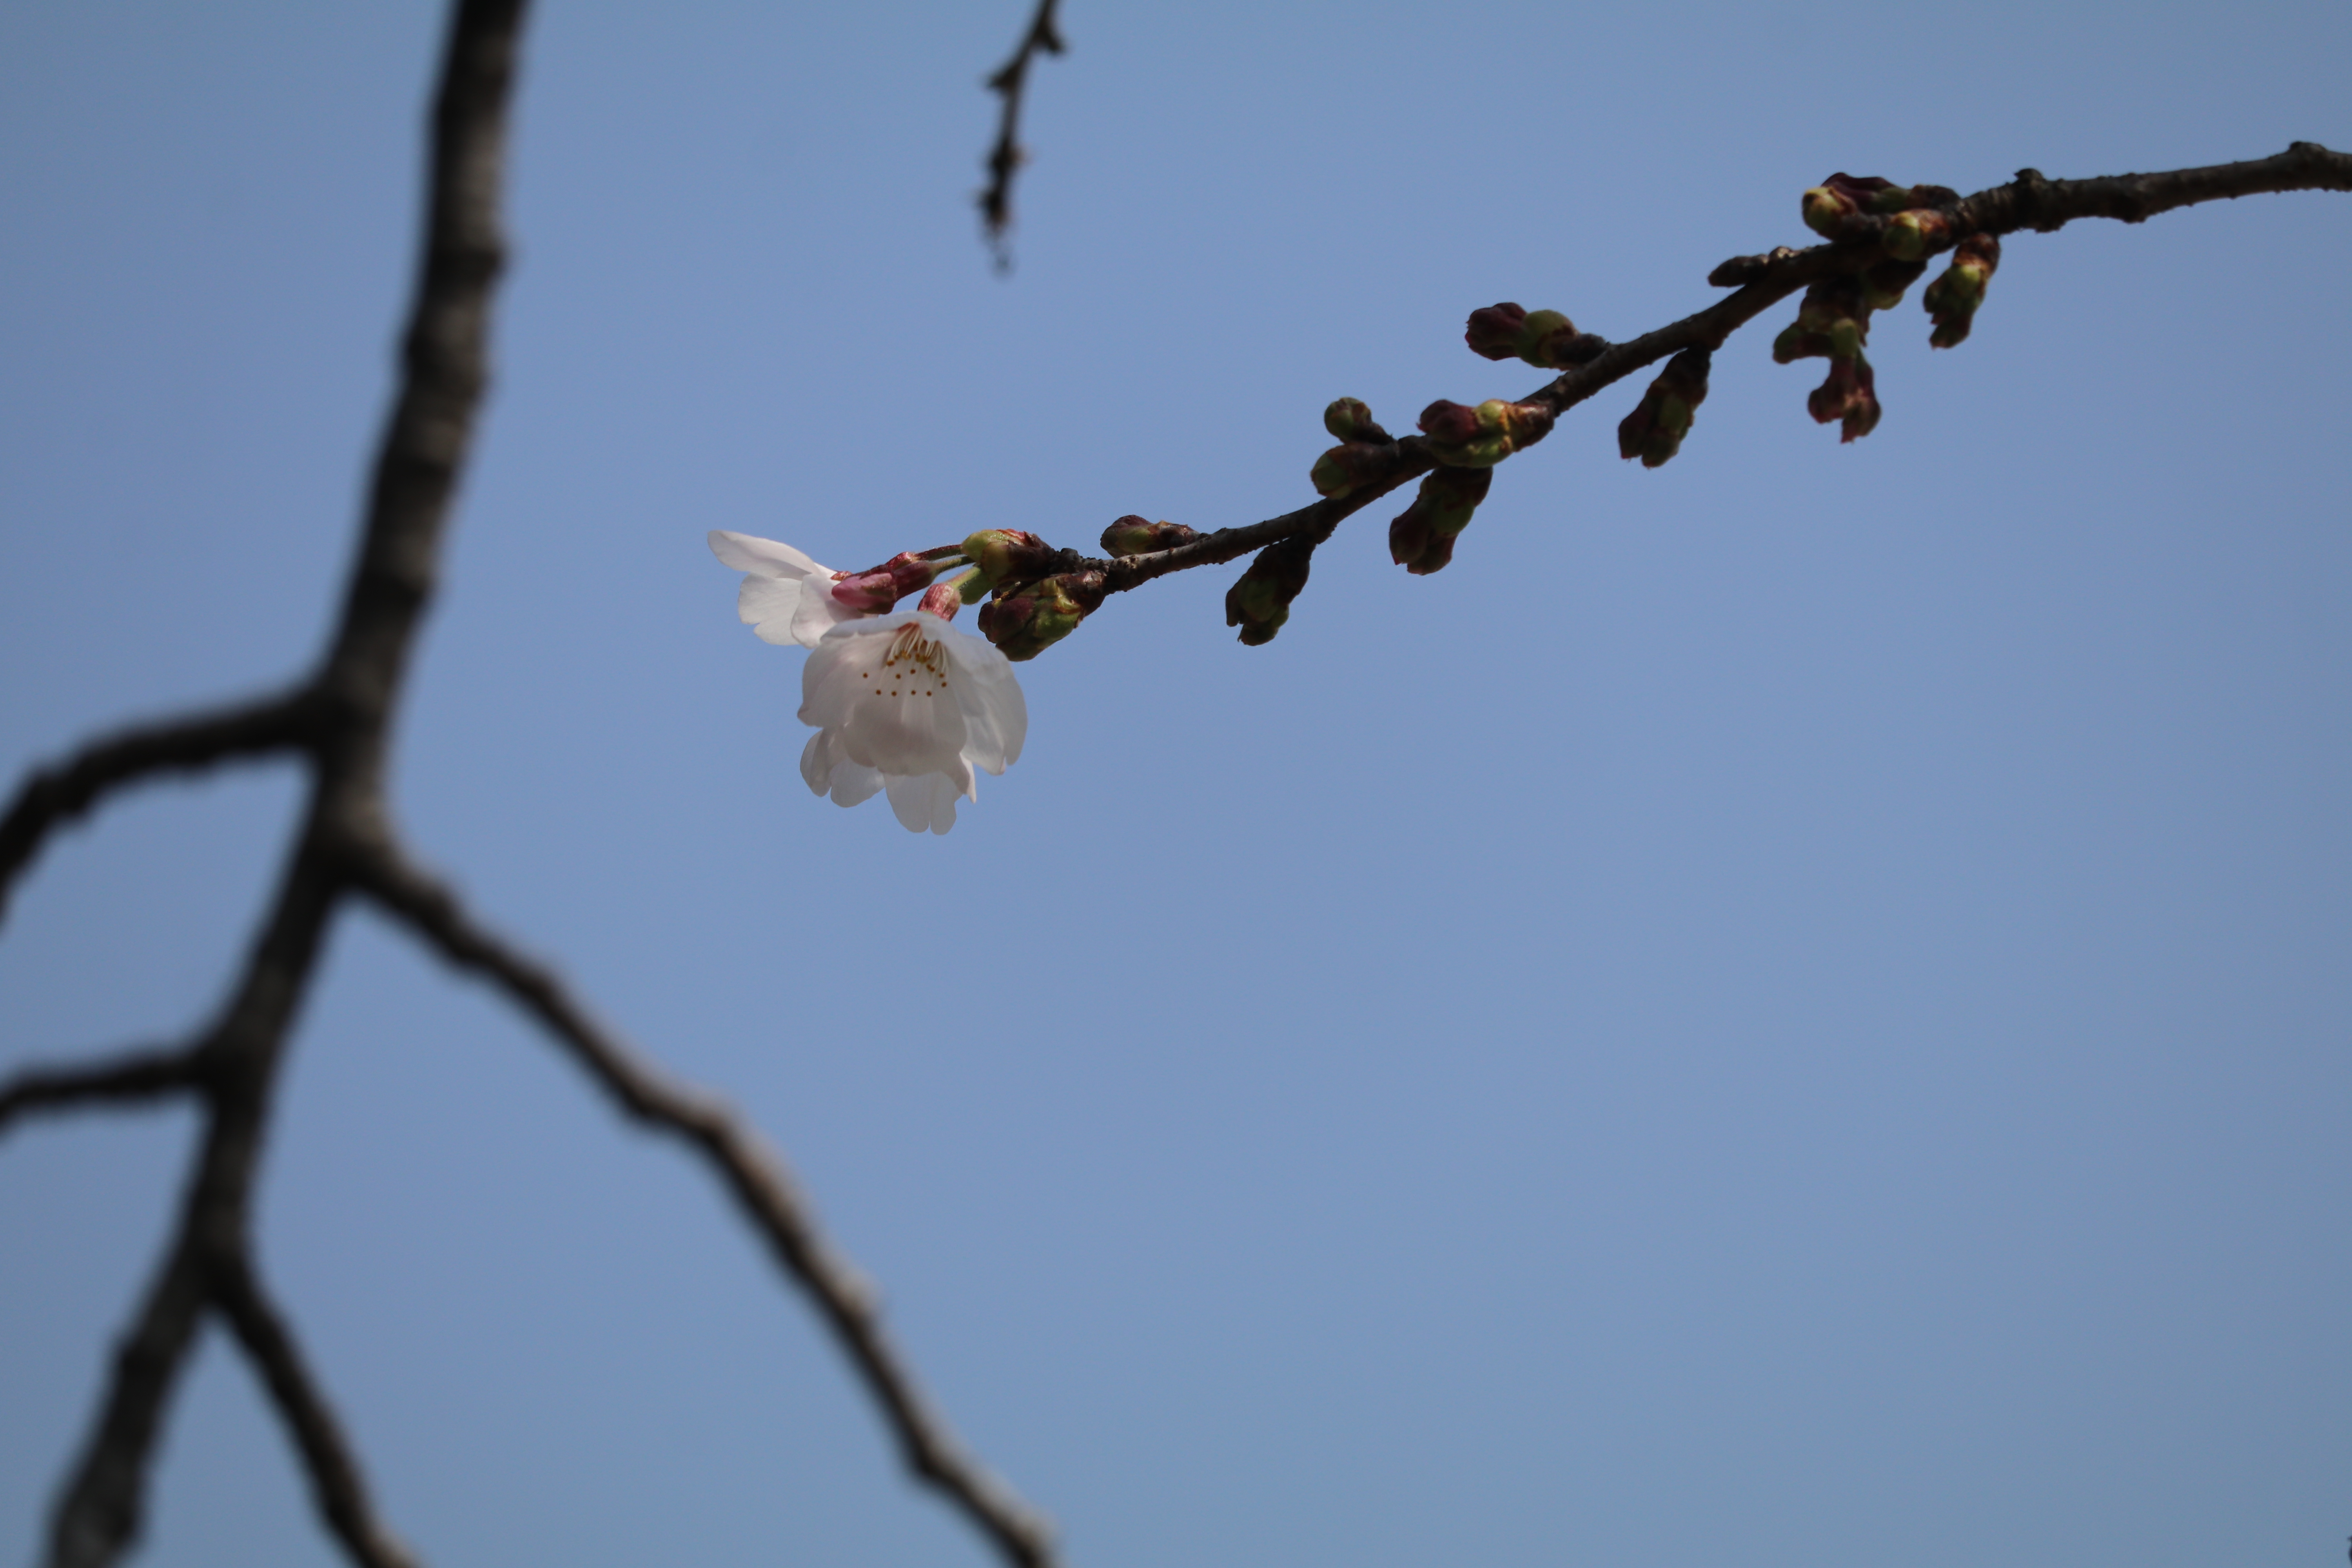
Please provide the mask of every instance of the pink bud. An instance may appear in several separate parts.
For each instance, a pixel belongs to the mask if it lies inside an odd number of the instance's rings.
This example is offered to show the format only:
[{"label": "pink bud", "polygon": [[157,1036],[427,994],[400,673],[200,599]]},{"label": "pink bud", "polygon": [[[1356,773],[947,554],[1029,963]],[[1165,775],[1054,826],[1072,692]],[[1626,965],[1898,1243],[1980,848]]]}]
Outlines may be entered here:
[{"label": "pink bud", "polygon": [[833,586],[832,595],[840,603],[862,614],[887,614],[904,595],[929,586],[936,574],[936,564],[910,552],[903,552],[875,568],[846,576]]}]

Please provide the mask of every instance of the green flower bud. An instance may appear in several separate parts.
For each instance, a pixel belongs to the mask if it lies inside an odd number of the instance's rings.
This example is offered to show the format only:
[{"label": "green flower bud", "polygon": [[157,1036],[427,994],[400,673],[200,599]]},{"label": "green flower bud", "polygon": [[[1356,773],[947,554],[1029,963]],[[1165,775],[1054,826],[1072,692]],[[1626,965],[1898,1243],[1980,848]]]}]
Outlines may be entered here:
[{"label": "green flower bud", "polygon": [[1014,530],[984,530],[967,536],[961,546],[963,555],[980,569],[991,586],[1031,577],[1044,571],[1055,552],[1034,533]]},{"label": "green flower bud", "polygon": [[1955,347],[1969,335],[1973,316],[1983,301],[1990,278],[1998,267],[2000,251],[1998,237],[1979,233],[1964,237],[1955,248],[1951,264],[1927,289],[1922,300],[1935,327],[1929,341],[1935,348]]},{"label": "green flower bud", "polygon": [[1342,497],[1362,485],[1378,480],[1398,459],[1397,448],[1391,444],[1349,442],[1327,450],[1310,469],[1310,481],[1318,494],[1329,499]]},{"label": "green flower bud", "polygon": [[1288,617],[1288,605],[1306,586],[1314,543],[1303,536],[1292,536],[1263,549],[1225,595],[1226,625],[1240,627],[1239,640],[1248,646],[1259,646],[1271,641]]},{"label": "green flower bud", "polygon": [[1900,211],[1888,219],[1881,242],[1889,255],[1902,261],[1919,261],[1947,240],[1952,225],[1948,215],[1933,208]]},{"label": "green flower bud", "polygon": [[1839,237],[1852,218],[1871,209],[1877,194],[1895,188],[1890,182],[1879,177],[1856,177],[1839,173],[1804,193],[1800,208],[1806,226],[1827,239]]},{"label": "green flower bud", "polygon": [[1548,435],[1555,417],[1549,409],[1539,404],[1517,404],[1493,398],[1473,407],[1441,399],[1425,408],[1419,422],[1430,450],[1443,467],[1488,468]]},{"label": "green flower bud", "polygon": [[1454,541],[1465,529],[1491,486],[1493,468],[1440,468],[1424,478],[1412,504],[1391,521],[1389,538],[1392,559],[1413,574],[1429,574],[1443,569],[1451,560]]},{"label": "green flower bud", "polygon": [[1580,333],[1564,313],[1546,309],[1528,313],[1514,303],[1506,302],[1471,312],[1465,336],[1466,344],[1486,358],[1499,360],[1516,357],[1538,368],[1563,370],[1590,362],[1608,346],[1606,341],[1593,334]]},{"label": "green flower bud", "polygon": [[1390,444],[1393,439],[1372,417],[1367,405],[1356,398],[1339,398],[1328,405],[1324,415],[1324,426],[1336,438],[1344,443]]},{"label": "green flower bud", "polygon": [[1101,536],[1101,544],[1107,554],[1116,558],[1142,554],[1173,548],[1202,537],[1192,528],[1166,521],[1153,522],[1132,513],[1108,526]]},{"label": "green flower bud", "polygon": [[1101,572],[1089,572],[1057,574],[1026,584],[1009,596],[999,596],[982,607],[977,622],[980,632],[1012,661],[1027,661],[1076,628],[1083,619],[1100,605],[1106,595],[1106,581]]},{"label": "green flower bud", "polygon": [[1877,262],[1858,275],[1861,301],[1869,310],[1890,309],[1899,303],[1905,292],[1926,270],[1926,262],[1887,259]]},{"label": "green flower bud", "polygon": [[1641,403],[1621,424],[1618,430],[1621,457],[1629,459],[1640,456],[1645,468],[1656,468],[1675,456],[1693,422],[1695,410],[1706,397],[1712,351],[1703,347],[1684,350],[1674,356],[1646,391]]}]

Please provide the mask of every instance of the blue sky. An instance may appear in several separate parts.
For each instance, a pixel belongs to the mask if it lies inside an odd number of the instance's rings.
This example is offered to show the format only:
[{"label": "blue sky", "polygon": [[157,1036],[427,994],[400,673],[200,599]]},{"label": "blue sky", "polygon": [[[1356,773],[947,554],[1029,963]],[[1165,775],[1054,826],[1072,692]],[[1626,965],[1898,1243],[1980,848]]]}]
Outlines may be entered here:
[{"label": "blue sky", "polygon": [[[1400,428],[1429,400],[1523,394],[1544,378],[1465,352],[1462,317],[1507,298],[1622,338],[1706,304],[1717,260],[1803,237],[1798,195],[1833,169],[1980,188],[2027,164],[2075,176],[2352,145],[2352,16],[2337,5],[1106,6],[1067,0],[1068,53],[1033,79],[1013,275],[991,273],[969,205],[1021,6],[544,5],[528,45],[495,392],[397,745],[397,805],[415,843],[650,1052],[740,1103],[789,1154],[962,1436],[1060,1523],[1074,1564],[2172,1565],[2334,1563],[2352,1526],[2352,640],[2347,197],[2290,195],[2012,240],[1971,341],[1931,354],[1916,300],[1876,325],[1883,426],[1844,448],[1802,412],[1818,368],[1769,363],[1778,311],[1728,345],[1684,455],[1653,473],[1614,457],[1626,386],[1507,466],[1444,574],[1398,572],[1373,511],[1340,531],[1276,643],[1244,649],[1222,623],[1226,571],[1193,573],[1119,601],[1024,671],[1029,748],[940,841],[812,798],[797,778],[799,654],[751,637],[706,529],[778,536],[845,565],[1003,525],[1083,545],[1122,512],[1214,528],[1300,505],[1329,398],[1354,395]],[[344,567],[408,270],[434,7],[41,4],[0,13],[0,770],[11,778],[100,725],[281,679],[315,652]],[[368,916],[341,925],[292,1063],[259,1219],[263,1259],[362,1445],[389,1518],[436,1563],[982,1563],[977,1540],[904,1481],[824,1339],[698,1170],[620,1124],[531,1030]],[[0,1067],[175,1035],[216,1000],[285,841],[295,781],[267,768],[135,795],[50,847],[0,932]],[[175,1111],[30,1125],[0,1145],[0,1552],[26,1556],[168,1214],[192,1123]],[[163,1445],[145,1563],[328,1563],[289,1454],[236,1359],[206,1342]]]}]

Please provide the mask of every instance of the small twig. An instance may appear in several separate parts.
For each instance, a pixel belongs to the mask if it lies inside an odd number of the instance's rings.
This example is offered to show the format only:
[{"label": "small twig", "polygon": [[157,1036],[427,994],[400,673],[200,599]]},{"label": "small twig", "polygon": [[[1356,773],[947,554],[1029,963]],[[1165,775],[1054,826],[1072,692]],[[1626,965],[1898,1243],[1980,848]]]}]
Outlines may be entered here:
[{"label": "small twig", "polygon": [[[2001,235],[2025,228],[2049,232],[2077,219],[2099,216],[2134,223],[2174,208],[2218,199],[2297,190],[2352,191],[2352,155],[2301,142],[2270,158],[2156,174],[2052,181],[2032,170],[1955,204],[1952,226],[1927,253],[1942,254],[1973,233]],[[1735,258],[1717,267],[1710,280],[1737,290],[1701,310],[1626,342],[1615,343],[1520,400],[1557,415],[1645,367],[1689,347],[1718,348],[1738,328],[1811,283],[1864,268],[1884,255],[1878,240],[1885,220],[1874,218],[1837,241]],[[1125,591],[1173,572],[1226,562],[1295,535],[1327,537],[1338,521],[1435,466],[1424,447],[1411,436],[1395,443],[1392,458],[1377,480],[1262,522],[1223,529],[1169,550],[1108,560],[1063,551],[1053,565],[1055,572],[1100,572],[1110,592]]]},{"label": "small twig", "polygon": [[1030,64],[1038,52],[1060,55],[1066,46],[1055,28],[1054,16],[1058,0],[1041,0],[1016,52],[988,79],[986,86],[1003,98],[998,137],[985,162],[991,182],[977,198],[983,218],[984,230],[1001,271],[1010,269],[1007,237],[1012,219],[1013,179],[1026,157],[1018,142],[1018,122]]},{"label": "small twig", "polygon": [[10,886],[52,829],[86,812],[109,792],[161,773],[195,771],[227,762],[308,745],[314,732],[318,705],[309,687],[190,717],[138,725],[88,743],[70,758],[35,772],[23,783],[0,824],[0,917],[5,917]]},{"label": "small twig", "polygon": [[630,1117],[688,1143],[710,1164],[791,1276],[809,1293],[884,1412],[909,1469],[967,1514],[1018,1568],[1047,1568],[1055,1561],[1049,1527],[1040,1516],[971,1458],[919,1391],[884,1331],[872,1287],[828,1244],[781,1156],[722,1103],[663,1076],[591,1015],[551,969],[476,922],[449,888],[408,860],[396,847],[385,843],[358,858],[354,884],[454,964],[483,976],[543,1025]]},{"label": "small twig", "polygon": [[14,1117],[28,1112],[62,1110],[94,1104],[130,1104],[189,1091],[200,1085],[203,1058],[188,1047],[131,1051],[90,1065],[25,1068],[0,1088],[0,1131],[5,1131]]},{"label": "small twig", "polygon": [[418,1568],[417,1561],[376,1517],[355,1458],[335,1415],[306,1366],[292,1334],[256,1278],[249,1260],[240,1247],[211,1262],[211,1300],[261,1376],[305,1463],[315,1503],[328,1527],[359,1568]]}]

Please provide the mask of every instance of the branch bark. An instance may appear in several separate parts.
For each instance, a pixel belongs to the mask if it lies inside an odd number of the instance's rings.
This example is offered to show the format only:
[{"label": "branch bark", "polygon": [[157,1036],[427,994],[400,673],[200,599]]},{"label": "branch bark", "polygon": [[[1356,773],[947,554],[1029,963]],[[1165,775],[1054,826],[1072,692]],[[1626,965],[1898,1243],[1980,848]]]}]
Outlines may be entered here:
[{"label": "branch bark", "polygon": [[450,889],[385,841],[372,847],[355,868],[358,887],[454,966],[478,974],[541,1024],[628,1116],[655,1131],[677,1138],[709,1165],[790,1276],[808,1293],[886,1417],[909,1470],[971,1520],[1017,1568],[1044,1568],[1053,1561],[1050,1526],[971,1458],[923,1395],[884,1331],[875,1293],[861,1274],[829,1244],[782,1158],[723,1103],[666,1077],[593,1016],[547,964],[523,952],[478,921]]},{"label": "branch bark", "polygon": [[[1925,249],[1927,256],[1944,254],[1973,234],[2006,235],[2025,228],[2049,233],[2080,218],[2101,217],[2136,223],[2162,212],[2203,202],[2297,190],[2352,191],[2352,155],[2301,141],[2268,158],[2161,173],[2052,181],[2030,168],[2005,184],[1982,190],[1953,205],[1949,230]],[[1884,258],[1885,218],[1865,218],[1835,241],[1731,259],[1716,268],[1709,280],[1736,290],[1712,305],[1627,342],[1614,343],[1518,401],[1556,416],[1644,368],[1687,348],[1719,348],[1733,333],[1769,308],[1817,281],[1861,270]],[[1424,444],[1410,437],[1396,442],[1381,474],[1341,498],[1322,500],[1255,524],[1222,529],[1167,551],[1108,560],[1066,551],[1053,567],[1056,572],[1101,572],[1108,592],[1127,591],[1172,572],[1223,563],[1293,536],[1326,537],[1337,522],[1437,466]]]},{"label": "branch bark", "polygon": [[57,1110],[102,1104],[125,1105],[196,1090],[202,1083],[204,1058],[188,1047],[131,1051],[92,1064],[24,1069],[0,1087],[0,1133],[21,1113]]},{"label": "branch bark", "polygon": [[232,761],[307,747],[316,734],[317,704],[308,685],[291,691],[205,713],[134,726],[88,744],[66,760],[34,773],[19,788],[0,825],[0,919],[5,919],[9,892],[16,875],[29,864],[51,831],[88,811],[112,791],[159,773],[196,772]]}]

